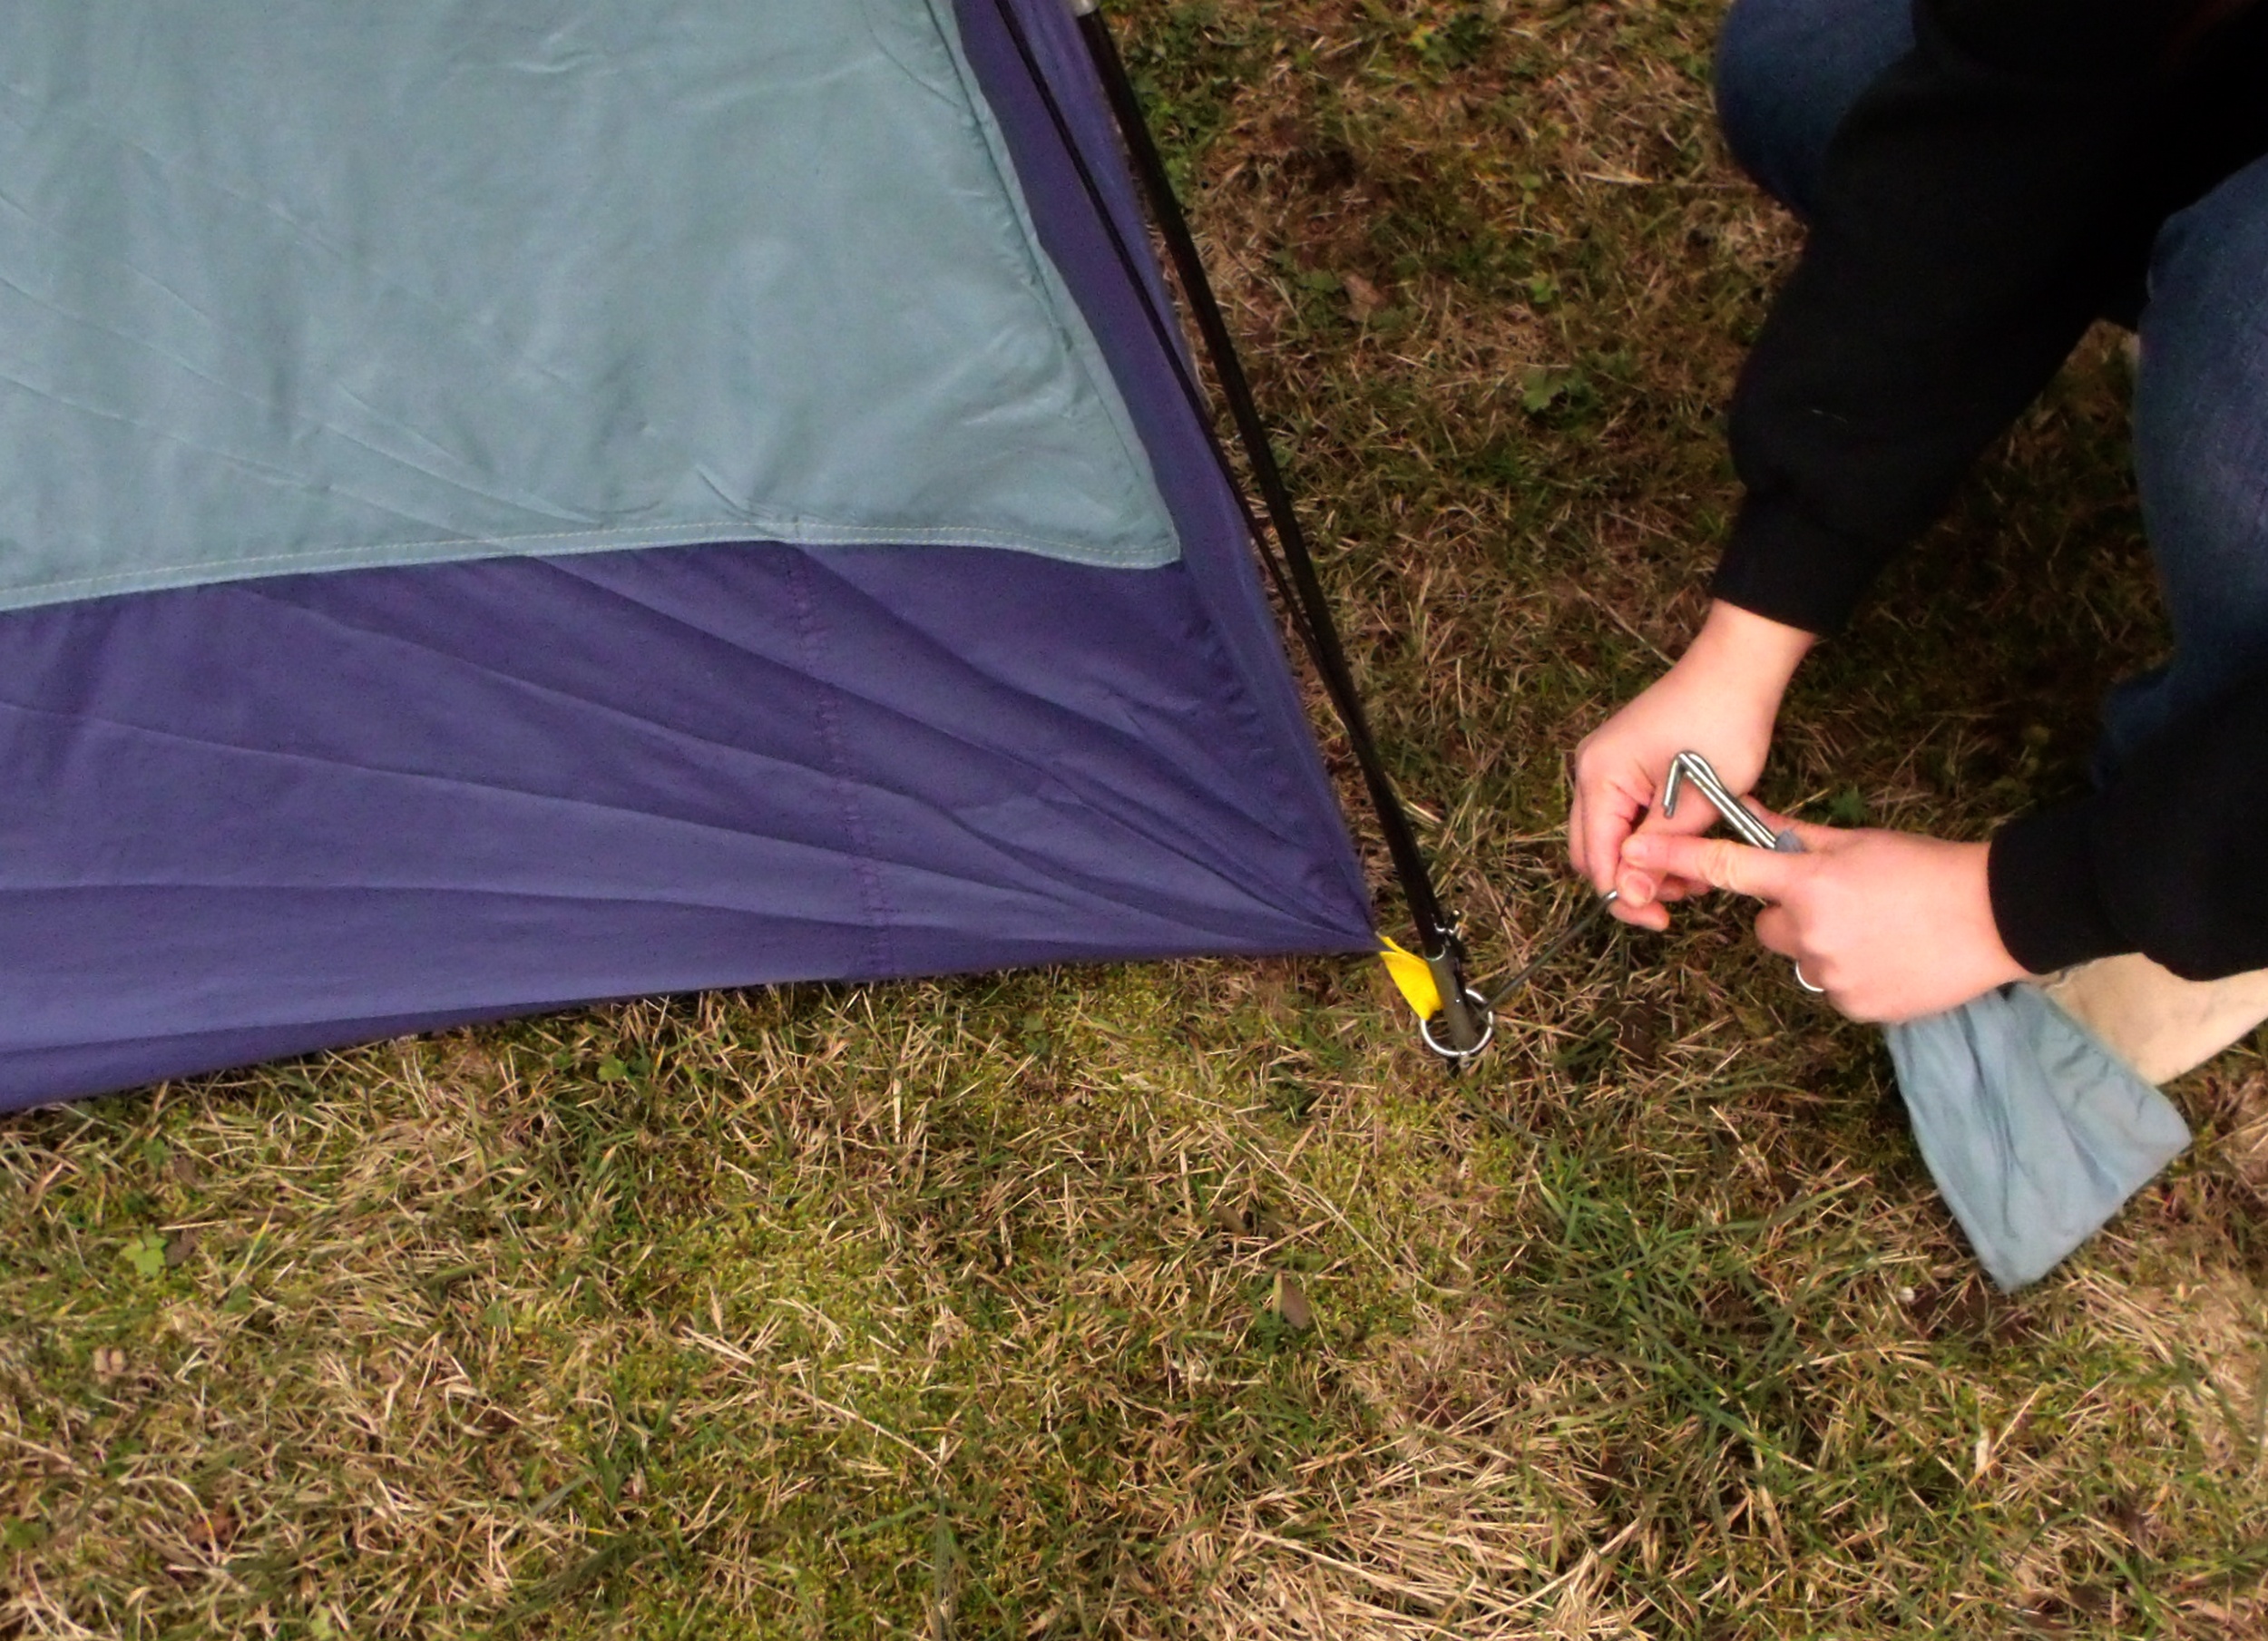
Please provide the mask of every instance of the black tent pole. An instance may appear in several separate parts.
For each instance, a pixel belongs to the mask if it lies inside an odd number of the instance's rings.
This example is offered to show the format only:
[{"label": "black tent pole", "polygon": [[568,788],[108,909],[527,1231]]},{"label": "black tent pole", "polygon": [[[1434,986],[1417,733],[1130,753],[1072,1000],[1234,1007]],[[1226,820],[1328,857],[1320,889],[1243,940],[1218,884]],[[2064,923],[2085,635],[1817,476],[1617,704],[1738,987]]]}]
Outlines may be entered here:
[{"label": "black tent pole", "polygon": [[1459,1055],[1474,1052],[1485,1042],[1485,1021],[1469,1001],[1459,930],[1442,910],[1409,817],[1384,769],[1288,487],[1194,239],[1118,50],[1094,0],[1069,0],[1218,380],[1286,565],[1318,671],[1345,729],[1442,998],[1444,1047]]}]

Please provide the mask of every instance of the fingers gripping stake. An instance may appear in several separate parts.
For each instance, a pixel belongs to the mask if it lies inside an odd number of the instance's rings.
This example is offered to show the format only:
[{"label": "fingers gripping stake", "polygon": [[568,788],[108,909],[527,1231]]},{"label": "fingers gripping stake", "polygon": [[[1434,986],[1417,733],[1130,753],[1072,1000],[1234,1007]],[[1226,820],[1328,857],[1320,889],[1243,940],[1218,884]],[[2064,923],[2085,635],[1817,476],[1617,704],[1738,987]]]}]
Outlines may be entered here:
[{"label": "fingers gripping stake", "polygon": [[1681,751],[1671,759],[1660,802],[1664,816],[1675,816],[1679,797],[1687,783],[1697,788],[1745,845],[1783,853],[1803,853],[1803,846],[1792,829],[1775,835],[1758,816],[1727,788],[1707,761],[1696,752]]},{"label": "fingers gripping stake", "polygon": [[[1675,816],[1678,797],[1687,784],[1700,791],[1740,839],[1751,846],[1783,853],[1804,853],[1804,846],[1792,827],[1775,834],[1759,816],[1726,787],[1704,757],[1690,750],[1678,752],[1670,762],[1662,794],[1661,809],[1665,817]],[[1806,991],[1820,995],[1825,989],[1808,981],[1798,961],[1794,966],[1795,982]]]}]

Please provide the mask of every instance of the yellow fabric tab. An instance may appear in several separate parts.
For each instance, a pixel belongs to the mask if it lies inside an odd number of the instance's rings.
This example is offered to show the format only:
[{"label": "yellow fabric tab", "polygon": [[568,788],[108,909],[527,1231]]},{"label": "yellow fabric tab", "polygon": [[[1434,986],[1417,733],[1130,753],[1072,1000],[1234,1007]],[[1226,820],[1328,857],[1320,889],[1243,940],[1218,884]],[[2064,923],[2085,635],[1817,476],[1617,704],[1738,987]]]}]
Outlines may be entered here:
[{"label": "yellow fabric tab", "polygon": [[1441,995],[1432,970],[1425,961],[1382,934],[1381,958],[1397,987],[1422,1021],[1431,1019],[1442,1010]]}]

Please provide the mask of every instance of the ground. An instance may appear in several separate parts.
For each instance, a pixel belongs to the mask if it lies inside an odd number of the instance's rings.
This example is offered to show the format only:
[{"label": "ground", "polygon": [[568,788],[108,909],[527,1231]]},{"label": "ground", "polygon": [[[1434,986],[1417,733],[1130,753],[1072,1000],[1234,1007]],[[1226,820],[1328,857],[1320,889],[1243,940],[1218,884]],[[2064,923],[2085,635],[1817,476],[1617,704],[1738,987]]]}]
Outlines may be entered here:
[{"label": "ground", "polygon": [[[1687,913],[1674,934],[1579,941],[1519,1002],[1485,1066],[1451,1079],[1423,1055],[1374,964],[1203,962],[663,1001],[373,1048],[24,1116],[0,1135],[0,1635],[172,1636],[1392,1637],[2230,1635],[2266,1629],[2268,1066],[2253,1043],[2175,1086],[2197,1145],[2068,1266],[2013,1299],[1984,1287],[1914,1155],[1875,1035],[1824,1015],[1723,907]],[[1488,968],[1509,967],[1575,907],[1556,835],[1571,742],[1682,640],[1733,500],[1720,406],[1794,233],[1725,163],[1707,114],[1715,0],[1127,0],[1108,9],[1153,107],[1308,513],[1385,746]],[[2078,781],[2099,689],[2163,643],[2125,463],[2123,355],[2100,337],[1983,470],[1957,511],[1798,683],[1765,796],[1813,816],[1970,835]]]}]

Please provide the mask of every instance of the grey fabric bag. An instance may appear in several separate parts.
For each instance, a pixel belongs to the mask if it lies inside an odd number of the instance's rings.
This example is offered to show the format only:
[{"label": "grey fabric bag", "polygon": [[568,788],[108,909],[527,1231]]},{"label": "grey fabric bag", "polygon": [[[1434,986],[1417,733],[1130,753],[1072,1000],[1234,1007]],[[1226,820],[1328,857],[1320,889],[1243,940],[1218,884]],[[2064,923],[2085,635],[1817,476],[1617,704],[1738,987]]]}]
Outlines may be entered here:
[{"label": "grey fabric bag", "polygon": [[2035,1282],[2070,1254],[2189,1144],[2190,1131],[2174,1105],[2033,986],[2015,983],[1937,1015],[1885,1030],[1916,1141],[1935,1181],[1989,1275],[2004,1290]]}]

